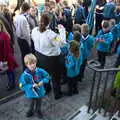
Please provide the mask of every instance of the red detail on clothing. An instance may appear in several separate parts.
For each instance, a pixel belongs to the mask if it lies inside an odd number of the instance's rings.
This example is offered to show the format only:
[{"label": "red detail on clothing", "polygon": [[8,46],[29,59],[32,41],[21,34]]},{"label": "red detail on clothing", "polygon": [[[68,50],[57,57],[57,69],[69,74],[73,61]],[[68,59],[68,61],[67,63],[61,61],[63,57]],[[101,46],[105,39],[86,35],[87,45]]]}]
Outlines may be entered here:
[{"label": "red detail on clothing", "polygon": [[8,34],[4,32],[0,32],[0,61],[7,61],[8,63],[8,68],[9,70],[13,70],[18,67],[18,65],[13,54],[12,49],[10,45],[10,40],[11,40]]},{"label": "red detail on clothing", "polygon": [[38,76],[34,76],[34,78],[33,78],[35,81],[38,80]]},{"label": "red detail on clothing", "polygon": [[60,1],[61,0],[56,0],[56,3],[59,3]]}]

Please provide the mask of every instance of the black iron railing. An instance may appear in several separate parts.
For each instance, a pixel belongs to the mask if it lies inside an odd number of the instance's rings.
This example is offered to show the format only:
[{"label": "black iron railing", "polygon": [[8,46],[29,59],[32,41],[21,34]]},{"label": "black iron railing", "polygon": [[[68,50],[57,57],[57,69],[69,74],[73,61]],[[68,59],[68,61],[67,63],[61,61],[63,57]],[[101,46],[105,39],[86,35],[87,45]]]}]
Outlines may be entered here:
[{"label": "black iron railing", "polygon": [[[89,61],[88,66],[89,69],[93,70],[93,77],[91,89],[89,101],[88,108],[88,112],[89,114],[91,107],[94,113],[97,109],[100,113],[103,106],[105,98],[105,94],[108,86],[108,82],[109,82],[111,81],[107,81],[109,80],[109,75],[113,74],[112,75],[113,79],[112,78],[111,83],[109,86],[111,90],[113,83],[115,79],[116,72],[120,71],[120,68],[115,68],[103,69],[99,69],[100,64],[96,61],[93,60]],[[102,77],[103,73],[105,75],[104,78],[105,78],[102,82]],[[105,116],[106,112],[106,110],[104,113]],[[102,90],[100,89],[101,87],[102,85]]]}]

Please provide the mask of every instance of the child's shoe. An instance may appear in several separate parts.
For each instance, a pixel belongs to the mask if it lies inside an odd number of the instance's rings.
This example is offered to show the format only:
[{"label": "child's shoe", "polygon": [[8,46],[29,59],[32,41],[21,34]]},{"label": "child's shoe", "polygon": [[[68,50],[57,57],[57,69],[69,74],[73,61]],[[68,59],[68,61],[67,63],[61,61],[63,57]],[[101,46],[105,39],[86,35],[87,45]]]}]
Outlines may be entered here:
[{"label": "child's shoe", "polygon": [[73,94],[78,94],[79,93],[77,89],[75,89],[74,91],[73,89]]},{"label": "child's shoe", "polygon": [[41,111],[38,111],[37,114],[38,118],[42,119],[43,117],[43,115]]},{"label": "child's shoe", "polygon": [[72,91],[68,91],[67,95],[70,96],[72,96],[73,95]]},{"label": "child's shoe", "polygon": [[28,111],[26,114],[26,117],[30,117],[33,116],[34,113],[32,111]]}]

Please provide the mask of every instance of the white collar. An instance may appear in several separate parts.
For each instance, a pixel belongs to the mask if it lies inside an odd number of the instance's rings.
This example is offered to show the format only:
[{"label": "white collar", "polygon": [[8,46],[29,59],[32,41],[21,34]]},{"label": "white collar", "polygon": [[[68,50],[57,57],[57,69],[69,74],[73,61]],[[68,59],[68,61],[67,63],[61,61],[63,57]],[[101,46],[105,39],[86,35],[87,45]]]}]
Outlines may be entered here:
[{"label": "white collar", "polygon": [[82,34],[82,39],[85,40],[87,40],[89,36],[88,34],[85,38]]}]

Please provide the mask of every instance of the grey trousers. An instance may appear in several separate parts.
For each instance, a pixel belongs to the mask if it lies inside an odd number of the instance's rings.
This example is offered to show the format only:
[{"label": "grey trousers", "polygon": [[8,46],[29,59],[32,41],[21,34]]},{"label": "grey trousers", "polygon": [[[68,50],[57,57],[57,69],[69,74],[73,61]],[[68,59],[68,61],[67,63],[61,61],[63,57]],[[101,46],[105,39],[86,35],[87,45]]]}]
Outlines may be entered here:
[{"label": "grey trousers", "polygon": [[29,102],[27,102],[28,106],[28,111],[32,112],[36,111],[34,112],[41,112],[41,102],[42,102],[41,98],[34,98],[26,100]]}]

